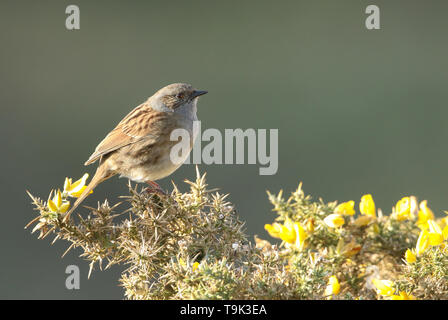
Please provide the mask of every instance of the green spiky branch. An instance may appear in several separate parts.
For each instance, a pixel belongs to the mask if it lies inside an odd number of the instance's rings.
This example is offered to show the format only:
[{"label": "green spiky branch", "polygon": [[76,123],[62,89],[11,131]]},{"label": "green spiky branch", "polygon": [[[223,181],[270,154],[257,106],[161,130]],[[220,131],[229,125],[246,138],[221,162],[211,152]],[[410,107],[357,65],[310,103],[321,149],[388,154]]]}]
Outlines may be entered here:
[{"label": "green spiky branch", "polygon": [[[123,201],[112,206],[106,200],[96,208],[87,207],[87,216],[79,215],[64,222],[63,218],[69,202],[67,192],[53,192],[47,202],[29,194],[39,215],[26,226],[35,225],[31,232],[39,232],[39,240],[54,235],[53,241],[62,240],[69,242],[68,250],[80,247],[81,257],[90,263],[89,277],[95,266],[106,269],[118,264],[128,266],[121,275],[119,282],[127,299],[366,299],[405,297],[415,297],[425,299],[448,299],[448,260],[444,245],[431,246],[412,263],[404,260],[406,250],[415,246],[420,230],[412,219],[399,221],[391,216],[355,219],[350,205],[333,202],[314,201],[302,191],[301,186],[286,199],[281,192],[277,195],[268,194],[277,216],[276,222],[266,227],[270,234],[283,240],[279,245],[256,237],[253,244],[245,233],[244,224],[236,215],[233,205],[227,201],[227,196],[207,188],[205,176],[198,173],[195,181],[186,181],[191,189],[183,194],[175,185],[170,195],[149,193],[129,184],[129,194],[123,197]],[[393,292],[388,296],[379,294],[371,279],[393,279]],[[342,207],[348,215],[336,216]],[[123,212],[117,210],[125,205]]]}]

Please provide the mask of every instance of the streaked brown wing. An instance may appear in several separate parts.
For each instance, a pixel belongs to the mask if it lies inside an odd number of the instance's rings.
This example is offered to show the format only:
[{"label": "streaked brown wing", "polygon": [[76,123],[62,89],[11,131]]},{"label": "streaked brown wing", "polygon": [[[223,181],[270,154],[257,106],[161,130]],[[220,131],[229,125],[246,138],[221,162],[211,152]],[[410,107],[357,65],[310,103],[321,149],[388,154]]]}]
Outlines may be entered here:
[{"label": "streaked brown wing", "polygon": [[85,163],[87,165],[93,163],[105,155],[120,148],[144,139],[152,139],[156,140],[160,133],[165,119],[171,115],[163,112],[154,111],[146,105],[142,104],[129,113],[100,143],[96,148],[95,151]]}]

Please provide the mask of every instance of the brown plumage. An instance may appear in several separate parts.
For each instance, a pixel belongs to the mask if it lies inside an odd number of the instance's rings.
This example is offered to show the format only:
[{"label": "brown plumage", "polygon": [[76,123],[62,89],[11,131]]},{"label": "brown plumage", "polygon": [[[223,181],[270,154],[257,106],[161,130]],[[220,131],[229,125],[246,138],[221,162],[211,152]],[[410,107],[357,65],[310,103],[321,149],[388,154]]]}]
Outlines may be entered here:
[{"label": "brown plumage", "polygon": [[154,186],[154,181],[166,177],[176,170],[181,164],[171,162],[170,155],[171,148],[179,141],[170,141],[171,131],[180,128],[187,130],[190,135],[190,151],[194,143],[193,130],[193,122],[197,120],[196,111],[197,98],[207,92],[194,90],[189,84],[177,83],[162,88],[147,100],[133,110],[101,141],[85,164],[87,166],[99,160],[99,165],[94,176],[82,194],[75,202],[73,206],[64,219],[68,219],[70,215],[82,202],[97,185],[113,176],[118,174],[137,182],[146,182]]}]

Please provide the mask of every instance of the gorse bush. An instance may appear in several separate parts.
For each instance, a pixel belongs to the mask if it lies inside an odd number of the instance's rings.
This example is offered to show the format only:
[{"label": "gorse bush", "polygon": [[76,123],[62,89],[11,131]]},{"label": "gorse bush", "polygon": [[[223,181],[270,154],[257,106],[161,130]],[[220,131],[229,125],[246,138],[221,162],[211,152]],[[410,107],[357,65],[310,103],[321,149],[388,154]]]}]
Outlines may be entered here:
[{"label": "gorse bush", "polygon": [[256,237],[253,244],[244,233],[244,223],[238,218],[232,205],[226,200],[227,196],[208,190],[204,175],[198,173],[195,182],[187,181],[191,191],[182,194],[175,185],[171,194],[166,195],[150,193],[129,185],[129,195],[124,197],[128,205],[123,212],[117,213],[118,204],[111,207],[107,200],[96,208],[90,208],[87,217],[78,216],[77,222],[72,218],[64,222],[64,214],[70,207],[69,197],[78,197],[85,188],[87,175],[74,183],[67,178],[63,190],[52,191],[47,202],[30,195],[38,215],[29,225],[35,223],[33,232],[40,231],[39,239],[55,234],[54,242],[59,239],[69,241],[71,248],[81,248],[83,257],[90,262],[90,273],[96,266],[108,268],[115,264],[127,265],[119,280],[127,299],[395,299],[448,299],[448,217],[436,221],[425,200],[418,205],[416,197],[405,197],[396,204],[389,215],[385,215],[377,208],[371,195],[364,195],[359,204],[359,213],[356,217],[355,201],[325,203],[321,200],[315,201],[304,193],[301,186],[286,199],[282,194],[267,194],[277,216],[274,223],[264,226],[271,237],[281,239],[280,245]]}]

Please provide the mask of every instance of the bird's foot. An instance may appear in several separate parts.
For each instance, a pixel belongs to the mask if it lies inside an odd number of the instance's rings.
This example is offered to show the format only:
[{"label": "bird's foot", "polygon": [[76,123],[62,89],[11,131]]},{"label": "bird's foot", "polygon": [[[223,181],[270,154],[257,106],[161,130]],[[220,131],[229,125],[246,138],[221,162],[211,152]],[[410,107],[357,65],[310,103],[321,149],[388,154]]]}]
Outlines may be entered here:
[{"label": "bird's foot", "polygon": [[149,194],[154,194],[154,193],[159,195],[166,196],[167,194],[156,182],[152,181],[147,181],[148,187],[144,189],[144,193],[145,192]]}]

